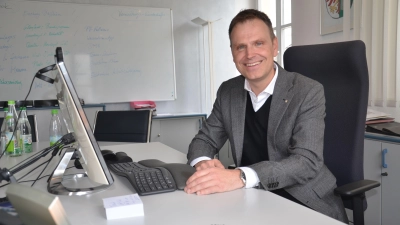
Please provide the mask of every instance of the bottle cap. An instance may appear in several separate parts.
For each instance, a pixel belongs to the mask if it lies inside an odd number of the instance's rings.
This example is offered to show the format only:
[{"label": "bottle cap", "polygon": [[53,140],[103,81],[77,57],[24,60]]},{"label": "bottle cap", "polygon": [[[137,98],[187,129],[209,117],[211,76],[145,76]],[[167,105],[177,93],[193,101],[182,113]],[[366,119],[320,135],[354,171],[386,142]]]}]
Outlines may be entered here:
[{"label": "bottle cap", "polygon": [[20,110],[26,110],[26,107],[20,107]]},{"label": "bottle cap", "polygon": [[52,115],[58,114],[58,110],[56,109],[52,109],[51,112]]},{"label": "bottle cap", "polygon": [[5,106],[4,111],[8,112],[8,107],[6,107]]},{"label": "bottle cap", "polygon": [[9,100],[8,103],[8,105],[15,105],[15,101],[13,100]]}]

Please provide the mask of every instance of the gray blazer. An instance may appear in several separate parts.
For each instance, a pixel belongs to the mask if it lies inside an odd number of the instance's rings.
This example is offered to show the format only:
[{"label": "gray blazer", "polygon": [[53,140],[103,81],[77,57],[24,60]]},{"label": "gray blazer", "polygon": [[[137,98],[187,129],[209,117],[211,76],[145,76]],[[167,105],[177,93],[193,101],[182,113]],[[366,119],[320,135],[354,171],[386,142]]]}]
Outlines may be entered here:
[{"label": "gray blazer", "polygon": [[[289,193],[304,204],[315,210],[344,222],[348,222],[341,198],[332,193],[336,185],[336,178],[324,164],[323,155],[325,100],[323,86],[317,82],[299,74],[286,71],[278,65],[279,74],[275,86],[270,109],[268,129],[268,149],[269,161],[264,161],[248,166],[255,170],[260,180],[260,188],[267,190],[271,190],[283,188]],[[201,156],[213,157],[229,138],[235,165],[240,166],[243,145],[247,92],[244,88],[244,76],[238,76],[223,83],[219,88],[212,112],[206,121],[203,127],[195,137],[189,147],[188,158],[189,162]]]}]

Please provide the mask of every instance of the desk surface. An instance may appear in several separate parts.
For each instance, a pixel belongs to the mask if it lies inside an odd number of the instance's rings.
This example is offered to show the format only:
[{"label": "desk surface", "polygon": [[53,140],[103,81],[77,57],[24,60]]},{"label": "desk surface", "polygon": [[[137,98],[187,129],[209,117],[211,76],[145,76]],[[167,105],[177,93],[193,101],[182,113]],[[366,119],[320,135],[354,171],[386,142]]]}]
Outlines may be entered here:
[{"label": "desk surface", "polygon": [[[299,205],[267,191],[255,189],[241,189],[229,192],[203,196],[191,195],[179,190],[168,193],[140,197],[144,205],[144,216],[135,218],[114,220],[107,221],[102,200],[104,198],[131,194],[136,192],[126,178],[114,176],[115,182],[106,190],[95,194],[84,196],[59,196],[71,224],[99,225],[104,224],[114,225],[135,224],[165,224],[184,225],[191,224],[195,225],[200,224],[210,225],[215,224],[221,225],[244,224],[272,224],[277,225],[281,224],[312,225],[338,225],[344,224],[303,206]],[[103,148],[115,151],[124,151],[136,161],[153,158],[168,162],[186,163],[186,155],[158,142],[143,144],[115,144],[105,143]],[[36,183],[34,187],[46,191],[46,178]],[[8,157],[4,157],[0,162],[1,167],[12,164],[18,157],[5,162]],[[0,196],[4,196],[5,188],[0,188]],[[53,167],[49,167],[44,174],[48,174],[52,171]],[[46,147],[36,143],[35,148]],[[32,173],[32,177],[36,177],[38,173]]]}]

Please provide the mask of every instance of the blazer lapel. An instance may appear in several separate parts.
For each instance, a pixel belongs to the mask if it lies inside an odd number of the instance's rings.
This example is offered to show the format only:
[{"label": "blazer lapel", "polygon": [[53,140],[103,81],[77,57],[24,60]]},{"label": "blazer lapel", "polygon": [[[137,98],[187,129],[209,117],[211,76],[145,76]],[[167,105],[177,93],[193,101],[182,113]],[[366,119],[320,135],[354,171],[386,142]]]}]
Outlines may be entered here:
[{"label": "blazer lapel", "polygon": [[275,139],[274,139],[278,126],[282,119],[282,118],[286,111],[288,106],[293,98],[293,93],[291,90],[293,86],[293,79],[291,75],[281,67],[278,64],[279,71],[277,80],[274,89],[273,97],[271,103],[269,118],[268,131],[268,143],[269,149],[268,153],[271,160],[275,159],[275,155],[273,154],[272,147],[274,144]]},{"label": "blazer lapel", "polygon": [[234,152],[233,154],[234,160],[237,166],[241,166],[240,165],[242,154],[244,136],[244,132],[245,116],[246,108],[247,92],[244,88],[244,78],[243,81],[243,85],[239,87],[232,88],[231,91],[231,118],[233,142],[233,148]]}]

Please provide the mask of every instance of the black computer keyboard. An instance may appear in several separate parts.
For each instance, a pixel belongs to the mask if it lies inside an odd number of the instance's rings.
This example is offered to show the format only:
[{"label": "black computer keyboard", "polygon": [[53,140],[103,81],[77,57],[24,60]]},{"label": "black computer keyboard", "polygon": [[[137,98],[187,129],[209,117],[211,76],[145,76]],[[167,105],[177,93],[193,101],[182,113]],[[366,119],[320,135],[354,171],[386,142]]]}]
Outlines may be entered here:
[{"label": "black computer keyboard", "polygon": [[127,178],[137,192],[140,196],[147,195],[156,194],[175,191],[176,187],[175,181],[170,173],[167,169],[161,167],[153,168],[146,167],[136,162],[125,162],[121,163],[114,163],[108,165],[109,169],[119,176],[123,176]]}]

